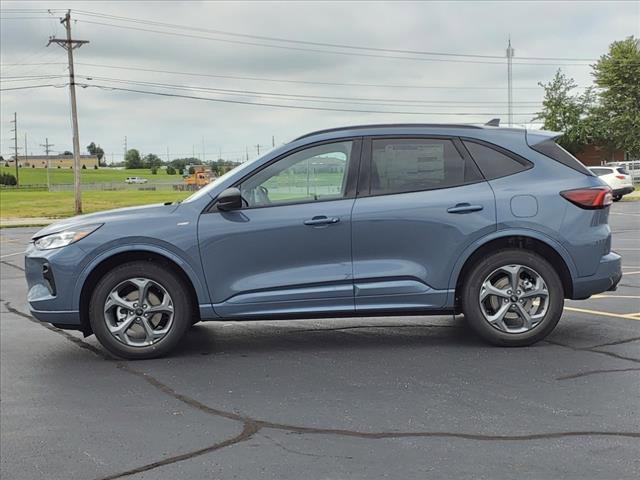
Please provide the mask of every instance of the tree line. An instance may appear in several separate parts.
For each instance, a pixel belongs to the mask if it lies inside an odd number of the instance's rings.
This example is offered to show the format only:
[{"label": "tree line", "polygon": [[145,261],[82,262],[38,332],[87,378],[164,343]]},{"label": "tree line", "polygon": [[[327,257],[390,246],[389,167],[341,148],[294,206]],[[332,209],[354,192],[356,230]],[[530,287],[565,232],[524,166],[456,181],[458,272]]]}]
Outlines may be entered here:
[{"label": "tree line", "polygon": [[612,43],[607,53],[599,58],[592,68],[593,85],[580,92],[576,92],[577,85],[573,78],[566,76],[560,68],[548,83],[538,83],[545,91],[542,109],[534,119],[543,121],[543,129],[564,133],[557,142],[570,152],[574,154],[582,150],[588,145],[594,145],[605,148],[611,159],[615,150],[621,150],[627,153],[631,158],[640,159],[640,40],[633,37]]}]

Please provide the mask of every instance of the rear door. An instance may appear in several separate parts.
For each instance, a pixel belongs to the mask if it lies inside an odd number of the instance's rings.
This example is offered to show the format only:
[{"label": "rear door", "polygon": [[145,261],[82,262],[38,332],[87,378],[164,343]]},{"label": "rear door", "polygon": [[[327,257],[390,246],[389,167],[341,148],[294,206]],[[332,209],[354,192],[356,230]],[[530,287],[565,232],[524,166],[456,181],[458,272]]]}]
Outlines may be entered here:
[{"label": "rear door", "polygon": [[495,201],[492,190],[458,139],[446,137],[375,137],[367,139],[364,144],[358,195],[355,202],[352,217],[354,288],[356,312],[371,309],[407,310],[444,307],[447,300],[449,280],[454,263],[468,245],[496,229]]}]

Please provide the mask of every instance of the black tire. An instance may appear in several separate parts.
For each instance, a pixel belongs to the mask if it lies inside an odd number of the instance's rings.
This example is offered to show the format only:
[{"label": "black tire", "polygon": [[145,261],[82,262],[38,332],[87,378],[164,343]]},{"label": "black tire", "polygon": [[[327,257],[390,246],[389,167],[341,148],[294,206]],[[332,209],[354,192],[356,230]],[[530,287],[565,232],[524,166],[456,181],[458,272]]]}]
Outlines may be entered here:
[{"label": "black tire", "polygon": [[[564,289],[559,275],[550,263],[541,256],[531,251],[520,249],[504,249],[488,255],[473,266],[464,280],[462,291],[462,309],[466,320],[472,329],[482,338],[493,345],[509,347],[526,346],[531,345],[545,338],[556,326],[563,312],[564,300]],[[522,333],[511,333],[505,332],[492,325],[483,315],[479,298],[481,287],[486,278],[493,272],[500,267],[517,264],[534,269],[542,278],[546,284],[549,292],[549,304],[545,315],[540,322],[531,329]]]},{"label": "black tire", "polygon": [[[91,297],[89,309],[89,320],[94,333],[103,347],[116,356],[131,360],[155,358],[165,355],[173,349],[191,326],[194,316],[193,308],[190,299],[189,290],[180,277],[175,274],[170,268],[160,263],[153,263],[149,261],[133,261],[116,267],[104,275],[97,284]],[[141,277],[146,278],[160,285],[169,293],[173,304],[173,322],[165,336],[155,343],[145,346],[129,346],[117,339],[108,331],[104,311],[105,303],[112,290],[121,283],[129,279]]]},{"label": "black tire", "polygon": [[613,196],[613,201],[616,202],[617,202],[621,200],[623,196],[621,195],[617,195]]}]

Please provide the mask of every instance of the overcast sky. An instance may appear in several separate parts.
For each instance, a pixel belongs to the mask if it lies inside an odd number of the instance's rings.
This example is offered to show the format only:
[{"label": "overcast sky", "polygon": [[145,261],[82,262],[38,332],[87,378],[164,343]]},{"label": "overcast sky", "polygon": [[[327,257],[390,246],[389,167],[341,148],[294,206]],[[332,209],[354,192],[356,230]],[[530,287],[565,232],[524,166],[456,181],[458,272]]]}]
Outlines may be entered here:
[{"label": "overcast sky", "polygon": [[[126,2],[122,1],[12,2],[3,0],[0,25],[1,88],[5,89],[33,85],[53,84],[59,87],[1,91],[1,153],[6,156],[13,153],[12,112],[18,113],[19,146],[23,148],[26,131],[29,154],[42,154],[46,136],[55,151],[72,150],[66,52],[57,45],[46,46],[49,36],[64,37],[60,10],[49,16],[45,10],[72,8],[73,38],[91,41],[74,52],[79,83],[239,102],[350,110],[384,111],[376,113],[297,109],[190,99],[88,87],[77,89],[81,150],[92,140],[103,147],[109,160],[121,161],[125,135],[129,147],[173,158],[195,155],[210,161],[219,156],[233,160],[256,155],[256,143],[268,150],[274,137],[277,145],[312,130],[349,124],[403,122],[484,122],[497,115],[506,123],[507,77],[506,59],[397,53],[372,49],[400,50],[504,57],[509,34],[515,51],[513,71],[516,123],[528,123],[539,108],[542,92],[536,83],[549,80],[560,67],[582,87],[591,84],[589,63],[607,51],[609,43],[631,35],[640,36],[640,2],[352,2]],[[369,50],[279,41],[251,36],[365,47]],[[523,57],[579,59],[583,60],[530,60]],[[212,75],[258,79],[219,78]],[[172,87],[139,83],[168,84]]]}]

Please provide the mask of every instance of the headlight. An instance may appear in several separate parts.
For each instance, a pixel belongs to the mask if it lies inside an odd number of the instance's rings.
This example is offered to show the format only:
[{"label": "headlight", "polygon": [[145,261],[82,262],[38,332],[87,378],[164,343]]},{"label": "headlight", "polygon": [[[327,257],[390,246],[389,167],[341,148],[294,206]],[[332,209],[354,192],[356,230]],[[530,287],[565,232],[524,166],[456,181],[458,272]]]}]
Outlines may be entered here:
[{"label": "headlight", "polygon": [[69,228],[69,229],[42,237],[34,241],[34,244],[36,248],[43,250],[58,248],[66,246],[76,242],[87,236],[99,228],[102,224],[92,225],[75,228]]}]

